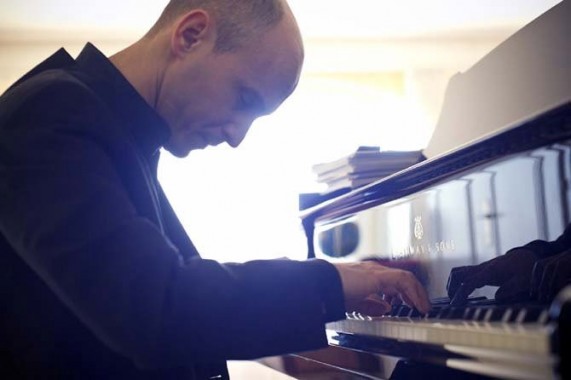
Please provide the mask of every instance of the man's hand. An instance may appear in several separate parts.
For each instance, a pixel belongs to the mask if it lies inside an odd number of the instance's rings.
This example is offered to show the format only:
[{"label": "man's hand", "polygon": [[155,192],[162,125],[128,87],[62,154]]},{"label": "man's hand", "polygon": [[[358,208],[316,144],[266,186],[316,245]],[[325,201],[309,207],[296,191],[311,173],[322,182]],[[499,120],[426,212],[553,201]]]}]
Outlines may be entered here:
[{"label": "man's hand", "polygon": [[399,269],[388,268],[375,262],[359,262],[361,263],[339,264],[335,265],[341,277],[345,298],[346,310],[360,312],[367,315],[373,316],[385,314],[391,309],[391,305],[382,296],[392,298],[399,297],[410,306],[414,307],[422,313],[427,313],[431,307],[426,291],[418,280],[411,272]]}]

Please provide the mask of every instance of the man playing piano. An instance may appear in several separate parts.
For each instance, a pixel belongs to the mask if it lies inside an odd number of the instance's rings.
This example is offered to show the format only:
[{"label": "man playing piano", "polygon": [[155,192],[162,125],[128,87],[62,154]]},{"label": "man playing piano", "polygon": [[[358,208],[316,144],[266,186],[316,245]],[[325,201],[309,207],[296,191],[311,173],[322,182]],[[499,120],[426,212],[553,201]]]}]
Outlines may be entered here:
[{"label": "man playing piano", "polygon": [[347,309],[378,315],[388,308],[379,295],[398,296],[424,313],[430,308],[425,291],[411,273],[370,263],[334,265],[318,260],[308,261],[270,260],[239,264],[222,264],[200,258],[171,208],[157,180],[156,171],[160,147],[181,158],[193,150],[225,142],[236,148],[245,136],[253,120],[276,109],[296,87],[303,59],[303,48],[297,25],[286,2],[278,0],[171,0],[155,26],[142,39],[109,59],[89,43],[75,61],[62,49],[19,80],[0,99],[0,300],[3,312],[0,321],[0,378],[165,378],[190,379],[227,378],[225,359],[244,359],[319,348],[326,345],[324,323],[343,318]]}]

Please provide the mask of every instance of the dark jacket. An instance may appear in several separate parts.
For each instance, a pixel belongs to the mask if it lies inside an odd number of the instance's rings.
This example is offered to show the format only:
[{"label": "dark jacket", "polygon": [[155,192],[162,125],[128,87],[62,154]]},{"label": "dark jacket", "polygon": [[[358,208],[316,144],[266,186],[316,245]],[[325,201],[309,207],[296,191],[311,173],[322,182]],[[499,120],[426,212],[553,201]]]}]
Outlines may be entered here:
[{"label": "dark jacket", "polygon": [[317,260],[305,262],[273,260],[236,264],[222,264],[200,258],[169,204],[156,179],[158,151],[170,134],[165,123],[97,49],[89,44],[75,61],[62,49],[15,84],[0,99],[0,309],[0,375],[15,374],[20,378],[195,378],[226,377],[225,360],[251,358],[319,348],[326,344],[324,323],[344,316],[342,290],[337,272],[330,264]]}]

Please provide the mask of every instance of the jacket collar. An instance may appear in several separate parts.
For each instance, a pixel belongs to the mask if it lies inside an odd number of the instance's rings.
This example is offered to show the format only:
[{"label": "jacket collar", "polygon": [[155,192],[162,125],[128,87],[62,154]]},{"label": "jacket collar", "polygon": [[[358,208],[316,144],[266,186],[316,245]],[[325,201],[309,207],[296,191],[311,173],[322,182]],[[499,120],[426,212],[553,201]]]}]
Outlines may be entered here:
[{"label": "jacket collar", "polygon": [[98,93],[101,97],[121,120],[134,138],[137,144],[146,158],[157,157],[160,147],[164,145],[170,136],[170,131],[167,124],[136,90],[113,64],[92,44],[88,42],[75,61],[77,70],[83,81],[86,81],[93,90]]}]

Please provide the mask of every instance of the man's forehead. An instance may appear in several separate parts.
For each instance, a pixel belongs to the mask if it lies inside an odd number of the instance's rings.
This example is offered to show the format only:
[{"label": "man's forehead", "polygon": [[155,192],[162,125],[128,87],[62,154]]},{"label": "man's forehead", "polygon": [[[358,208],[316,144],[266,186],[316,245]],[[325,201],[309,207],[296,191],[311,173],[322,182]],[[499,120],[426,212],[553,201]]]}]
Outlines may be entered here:
[{"label": "man's forehead", "polygon": [[263,76],[262,81],[256,81],[258,86],[257,90],[263,98],[269,112],[273,112],[295,89],[298,83],[301,69],[301,65],[297,62],[290,60],[289,62],[281,61],[276,64],[264,66],[261,70],[255,71],[256,75]]},{"label": "man's forehead", "polygon": [[257,54],[258,58],[256,64],[253,68],[255,75],[265,76],[266,88],[259,91],[274,99],[268,100],[269,107],[271,102],[281,104],[295,89],[299,80],[304,57],[303,48],[300,38],[296,35],[295,31],[285,30],[289,33],[279,33],[279,28],[274,35],[263,39],[257,46],[256,51],[252,54]]}]

